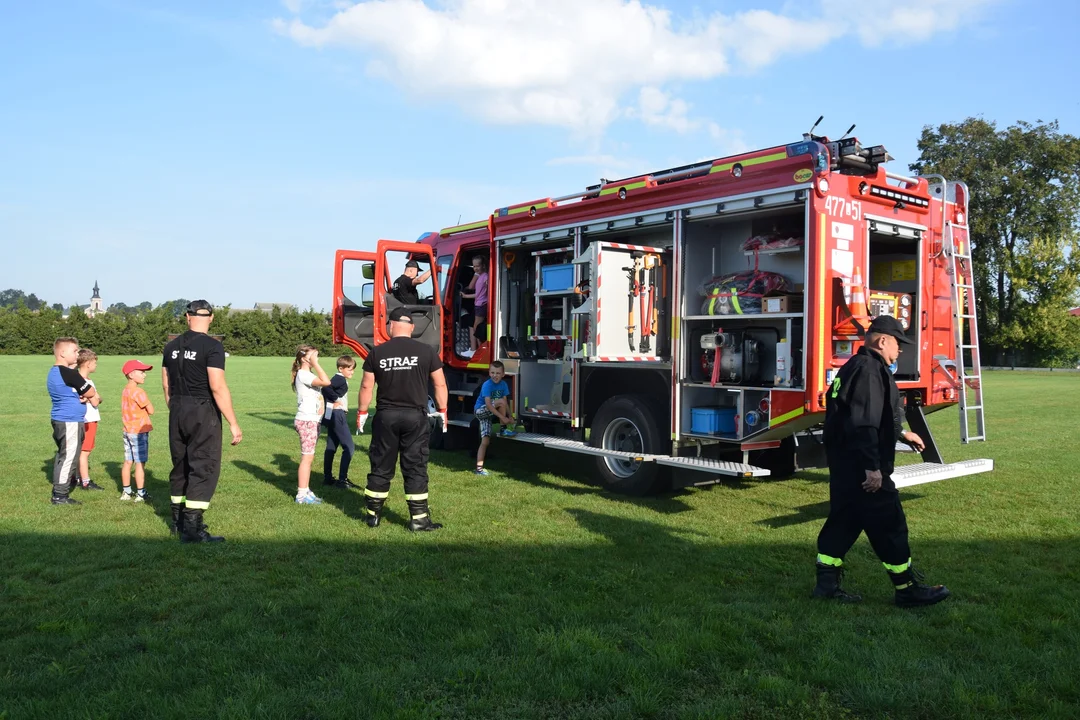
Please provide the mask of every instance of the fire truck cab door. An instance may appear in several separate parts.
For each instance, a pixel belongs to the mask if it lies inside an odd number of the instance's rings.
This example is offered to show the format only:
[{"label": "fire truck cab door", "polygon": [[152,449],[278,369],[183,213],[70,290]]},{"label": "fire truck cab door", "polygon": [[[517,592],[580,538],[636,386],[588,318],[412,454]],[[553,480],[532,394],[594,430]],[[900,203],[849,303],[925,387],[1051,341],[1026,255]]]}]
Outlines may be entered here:
[{"label": "fire truck cab door", "polygon": [[[435,276],[436,270],[434,254],[431,247],[422,243],[385,240],[380,240],[377,245],[375,275],[377,282],[375,297],[375,345],[380,344],[390,339],[388,323],[389,313],[396,308],[403,307],[408,311],[413,322],[412,338],[424,343],[441,355],[442,331],[441,327],[442,311]],[[394,281],[404,275],[405,265],[411,259],[419,264],[418,276],[429,273],[428,279],[414,287],[419,297],[419,303],[404,304],[394,293]]]},{"label": "fire truck cab door", "polygon": [[334,296],[332,319],[333,340],[336,344],[345,345],[354,350],[361,358],[365,358],[375,344],[374,325],[375,321],[376,253],[338,250],[335,257]]}]

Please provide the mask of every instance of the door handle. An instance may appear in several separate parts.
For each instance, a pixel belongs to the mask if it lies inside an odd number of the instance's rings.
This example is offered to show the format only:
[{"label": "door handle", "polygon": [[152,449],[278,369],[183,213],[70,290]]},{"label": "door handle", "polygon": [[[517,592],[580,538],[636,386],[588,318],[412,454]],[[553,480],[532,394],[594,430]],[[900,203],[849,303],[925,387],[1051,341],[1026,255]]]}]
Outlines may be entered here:
[{"label": "door handle", "polygon": [[928,313],[925,309],[921,312],[922,318],[922,330],[926,330],[928,326]]}]

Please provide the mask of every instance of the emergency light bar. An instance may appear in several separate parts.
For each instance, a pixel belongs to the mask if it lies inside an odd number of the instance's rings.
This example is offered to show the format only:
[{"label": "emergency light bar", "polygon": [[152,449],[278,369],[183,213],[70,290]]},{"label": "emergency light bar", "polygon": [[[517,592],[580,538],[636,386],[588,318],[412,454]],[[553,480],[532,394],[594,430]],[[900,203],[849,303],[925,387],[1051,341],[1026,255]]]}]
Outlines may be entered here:
[{"label": "emergency light bar", "polygon": [[925,208],[929,208],[929,200],[921,197],[902,192],[890,187],[869,186],[869,195],[880,198],[900,202],[918,207]]}]

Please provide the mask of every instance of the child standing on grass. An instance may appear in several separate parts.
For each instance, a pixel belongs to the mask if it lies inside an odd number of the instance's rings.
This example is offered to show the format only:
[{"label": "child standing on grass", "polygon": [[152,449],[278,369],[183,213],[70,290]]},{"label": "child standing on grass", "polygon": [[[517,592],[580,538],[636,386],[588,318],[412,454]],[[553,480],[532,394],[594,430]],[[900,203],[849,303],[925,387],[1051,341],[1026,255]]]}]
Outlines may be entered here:
[{"label": "child standing on grass", "polygon": [[[346,418],[348,407],[347,395],[349,390],[348,381],[355,373],[356,361],[352,356],[344,355],[337,359],[337,372],[331,379],[330,384],[321,390],[325,406],[322,423],[327,429],[327,440],[324,455],[324,484],[344,489],[358,487],[348,480],[348,471],[355,449]],[[334,455],[339,446],[342,450],[338,479],[334,481],[333,470]]]},{"label": "child standing on grass", "polygon": [[[79,481],[74,486],[89,490],[103,490],[104,488],[95,483],[90,479],[89,470],[89,457],[95,446],[96,437],[100,415],[98,408],[100,401],[100,394],[96,395],[87,401],[84,422],[85,433],[79,459]],[[84,348],[79,351],[77,358],[77,368],[80,375],[96,390],[94,382],[88,376],[97,370],[97,354],[89,349]]]},{"label": "child standing on grass", "polygon": [[319,388],[330,386],[330,380],[318,362],[319,352],[314,347],[306,344],[298,347],[292,368],[292,377],[291,384],[297,394],[297,411],[294,422],[294,426],[300,438],[301,458],[298,470],[298,490],[294,501],[299,504],[321,504],[322,500],[315,496],[309,488],[310,476],[319,431],[319,427],[323,414],[323,399]]},{"label": "child standing on grass", "polygon": [[123,390],[121,404],[125,458],[121,475],[123,487],[121,501],[128,501],[133,499],[131,488],[131,469],[134,464],[137,492],[134,496],[134,503],[148,502],[150,498],[145,489],[144,465],[148,460],[149,432],[153,429],[149,417],[154,414],[154,409],[145,390],[140,387],[145,381],[146,373],[152,367],[132,358],[123,365],[122,371],[129,381]]},{"label": "child standing on grass", "polygon": [[483,384],[474,409],[474,416],[479,420],[481,440],[477,455],[477,460],[474,475],[489,475],[484,466],[486,451],[489,445],[492,426],[492,418],[497,418],[504,426],[502,432],[504,436],[511,437],[516,434],[513,429],[514,422],[510,406],[511,399],[508,385],[503,378],[505,373],[504,366],[500,361],[493,361],[489,368],[489,379]]}]

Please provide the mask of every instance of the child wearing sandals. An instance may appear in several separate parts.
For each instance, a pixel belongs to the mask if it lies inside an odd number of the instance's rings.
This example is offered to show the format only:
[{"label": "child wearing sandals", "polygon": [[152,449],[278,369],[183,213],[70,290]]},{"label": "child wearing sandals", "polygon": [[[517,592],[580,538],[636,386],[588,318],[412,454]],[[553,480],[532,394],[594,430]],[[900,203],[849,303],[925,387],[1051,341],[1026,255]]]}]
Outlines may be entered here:
[{"label": "child wearing sandals", "polygon": [[298,472],[298,490],[294,501],[299,504],[321,504],[322,500],[315,496],[309,488],[310,477],[319,431],[319,427],[323,414],[323,399],[320,388],[330,385],[330,380],[318,362],[319,354],[317,349],[307,344],[298,347],[292,368],[292,376],[291,385],[297,394],[297,411],[294,422],[294,426],[300,438],[301,456]]},{"label": "child wearing sandals", "polygon": [[503,378],[505,373],[504,365],[499,361],[493,361],[489,368],[489,379],[483,384],[474,409],[474,415],[479,422],[481,440],[478,450],[474,475],[489,475],[488,471],[483,467],[492,429],[492,419],[496,418],[503,424],[502,435],[508,437],[515,436],[513,416],[509,406],[511,401],[509,387]]}]

